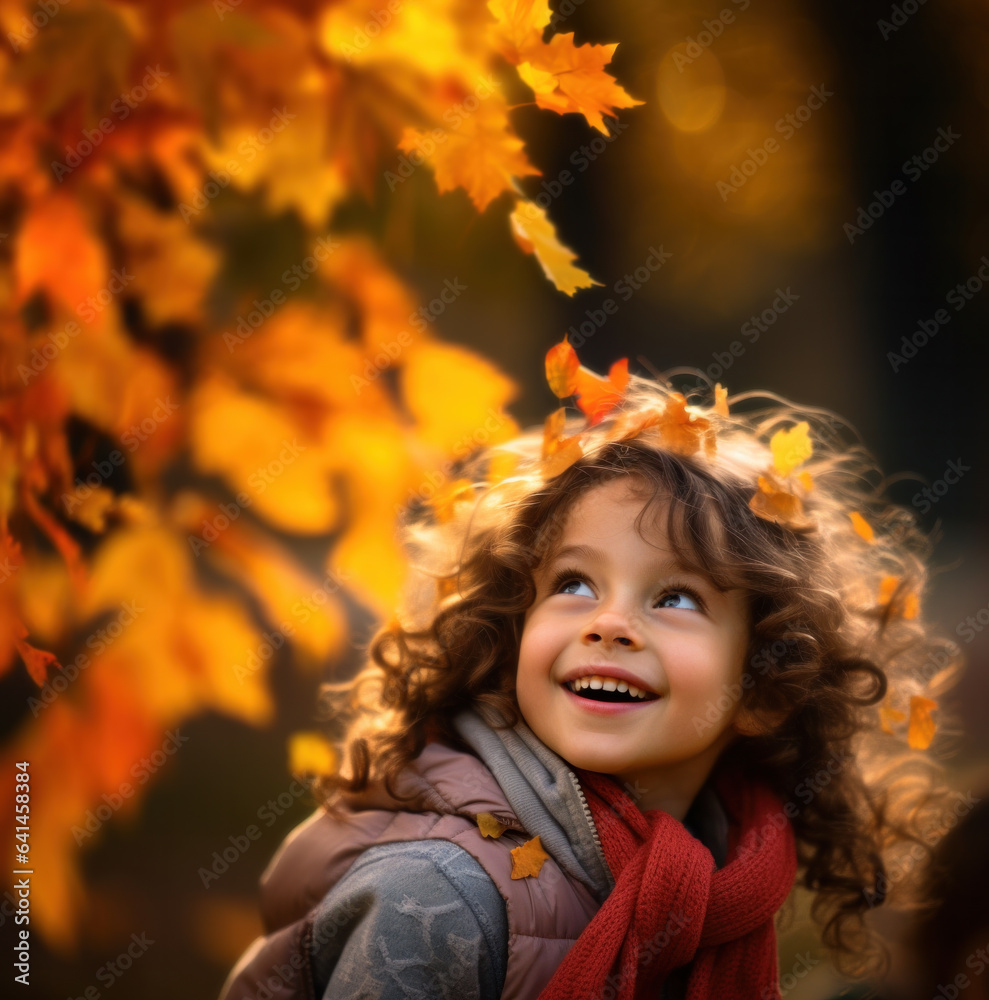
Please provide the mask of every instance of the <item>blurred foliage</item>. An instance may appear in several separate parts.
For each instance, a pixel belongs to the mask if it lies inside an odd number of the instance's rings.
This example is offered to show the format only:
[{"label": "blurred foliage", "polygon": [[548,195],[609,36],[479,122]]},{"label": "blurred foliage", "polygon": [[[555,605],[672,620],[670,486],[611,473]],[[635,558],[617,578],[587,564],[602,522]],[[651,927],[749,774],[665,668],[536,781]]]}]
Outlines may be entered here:
[{"label": "blurred foliage", "polygon": [[[573,34],[546,34],[551,15],[546,0],[296,3],[67,0],[31,4],[1,0],[0,23],[10,47],[0,51],[0,288],[0,557],[0,672],[26,669],[38,687],[1,754],[4,788],[20,759],[41,776],[31,797],[31,857],[41,859],[32,883],[32,920],[52,948],[66,949],[75,942],[87,898],[78,858],[104,824],[134,813],[157,768],[182,745],[173,727],[208,708],[258,726],[273,720],[269,665],[283,646],[299,668],[318,673],[346,647],[343,590],[377,616],[391,609],[404,572],[392,530],[396,509],[436,492],[434,474],[476,446],[510,437],[517,428],[504,409],[516,389],[488,360],[435,337],[429,322],[460,292],[454,280],[423,306],[386,258],[379,240],[397,186],[427,163],[440,190],[464,187],[479,212],[494,203],[521,247],[566,294],[591,284],[539,205],[527,200],[516,178],[539,173],[514,129],[504,88],[531,89],[539,108],[580,115],[606,135],[605,115],[636,104],[604,70],[615,45],[575,45]],[[291,746],[299,767],[331,767],[332,759],[315,734],[300,734]],[[304,537],[320,550],[318,565],[305,565],[292,544]],[[12,818],[5,809],[0,828],[10,844]]]}]

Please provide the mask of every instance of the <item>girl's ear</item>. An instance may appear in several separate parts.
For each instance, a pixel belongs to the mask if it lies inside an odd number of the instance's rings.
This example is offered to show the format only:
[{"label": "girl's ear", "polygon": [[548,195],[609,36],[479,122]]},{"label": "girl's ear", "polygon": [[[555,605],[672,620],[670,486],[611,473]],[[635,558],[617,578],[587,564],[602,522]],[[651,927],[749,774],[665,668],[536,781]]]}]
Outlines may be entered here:
[{"label": "girl's ear", "polygon": [[768,709],[753,709],[746,706],[741,706],[733,722],[733,728],[739,735],[754,737],[773,735],[787,719],[789,715],[789,711],[785,709],[772,710]]}]

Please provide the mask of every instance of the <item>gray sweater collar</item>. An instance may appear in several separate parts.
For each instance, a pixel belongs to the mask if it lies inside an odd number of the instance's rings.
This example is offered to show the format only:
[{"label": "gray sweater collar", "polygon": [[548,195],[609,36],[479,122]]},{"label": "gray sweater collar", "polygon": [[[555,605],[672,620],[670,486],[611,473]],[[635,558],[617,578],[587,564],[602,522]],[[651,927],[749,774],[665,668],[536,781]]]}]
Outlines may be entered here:
[{"label": "gray sweater collar", "polygon": [[[452,720],[459,734],[495,776],[518,819],[532,836],[538,835],[544,847],[566,873],[581,882],[602,902],[615,885],[577,777],[568,763],[543,744],[523,721],[512,728],[504,728],[505,720],[491,707],[482,705],[462,712]],[[714,789],[708,784],[699,793],[684,821],[686,828],[710,850],[719,868],[723,866],[727,850],[728,819]]]}]

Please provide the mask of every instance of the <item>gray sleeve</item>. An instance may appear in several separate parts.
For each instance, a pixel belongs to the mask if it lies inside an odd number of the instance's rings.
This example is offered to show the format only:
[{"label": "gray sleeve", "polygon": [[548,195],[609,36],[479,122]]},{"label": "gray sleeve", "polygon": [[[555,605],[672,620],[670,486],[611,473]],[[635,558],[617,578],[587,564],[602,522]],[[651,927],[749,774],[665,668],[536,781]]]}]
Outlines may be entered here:
[{"label": "gray sleeve", "polygon": [[479,863],[457,844],[444,840],[424,840],[380,845],[365,851],[315,910],[310,948],[317,996],[325,1000],[498,1000],[503,988],[507,963],[508,926],[504,899]]}]

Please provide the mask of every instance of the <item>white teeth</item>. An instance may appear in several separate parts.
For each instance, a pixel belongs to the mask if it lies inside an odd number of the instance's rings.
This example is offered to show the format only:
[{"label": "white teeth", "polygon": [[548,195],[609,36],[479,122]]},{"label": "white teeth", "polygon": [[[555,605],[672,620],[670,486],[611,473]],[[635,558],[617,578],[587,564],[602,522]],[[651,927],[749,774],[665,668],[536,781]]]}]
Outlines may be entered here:
[{"label": "white teeth", "polygon": [[611,692],[628,693],[633,697],[645,700],[650,696],[646,691],[624,681],[603,675],[587,675],[569,682],[568,685],[575,694],[585,689],[602,690]]}]

